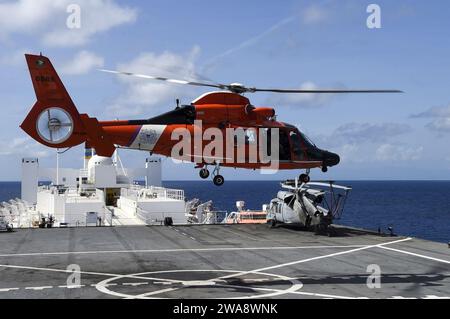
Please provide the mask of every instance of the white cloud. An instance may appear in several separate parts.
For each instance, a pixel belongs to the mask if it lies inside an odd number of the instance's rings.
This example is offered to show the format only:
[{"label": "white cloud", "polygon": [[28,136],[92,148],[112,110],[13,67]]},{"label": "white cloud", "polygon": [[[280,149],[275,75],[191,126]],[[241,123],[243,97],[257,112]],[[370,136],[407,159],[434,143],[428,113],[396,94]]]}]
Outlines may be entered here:
[{"label": "white cloud", "polygon": [[360,147],[356,144],[352,143],[354,144],[345,144],[341,146],[334,150],[339,154],[341,158],[341,162],[345,163],[346,162],[363,162],[367,160],[367,158],[363,158],[360,153]]},{"label": "white cloud", "polygon": [[428,128],[434,131],[443,132],[450,132],[450,117],[445,118],[437,119],[427,124],[427,128]]},{"label": "white cloud", "polygon": [[48,148],[45,147],[28,137],[23,137],[19,138],[15,138],[11,140],[4,140],[0,141],[0,156],[20,156],[25,157],[30,156],[35,157],[39,157],[41,158],[50,156],[50,152]]},{"label": "white cloud", "polygon": [[25,62],[25,54],[32,51],[28,49],[20,49],[13,52],[5,53],[3,53],[0,57],[0,64],[10,66],[14,66],[23,65]]},{"label": "white cloud", "polygon": [[417,147],[413,147],[404,145],[382,144],[377,148],[376,153],[376,159],[380,161],[415,161],[420,159],[424,150],[423,146]]},{"label": "white cloud", "polygon": [[74,75],[86,74],[90,71],[95,68],[99,68],[104,66],[104,59],[101,57],[91,52],[85,50],[80,52],[70,61],[65,63],[65,65],[61,68],[61,72],[65,74]]},{"label": "white cloud", "polygon": [[391,123],[372,124],[368,123],[350,123],[343,125],[336,129],[333,135],[336,139],[340,139],[349,142],[359,142],[363,143],[368,142],[383,142],[391,138],[399,136],[407,133],[411,131],[411,127],[407,124]]},{"label": "white cloud", "polygon": [[342,163],[364,163],[387,162],[397,162],[416,161],[421,159],[423,154],[424,148],[423,146],[415,146],[398,143],[385,143],[381,144],[377,143],[347,143],[332,149],[340,155]]},{"label": "white cloud", "polygon": [[328,148],[340,155],[342,163],[369,163],[391,161],[411,161],[420,159],[422,155],[424,148],[420,146],[402,143],[395,141],[395,139],[413,131],[409,125],[397,123],[348,123],[337,128],[329,135],[317,136],[318,145],[322,147]]},{"label": "white cloud", "polygon": [[67,7],[75,1],[71,0],[60,0],[56,1],[52,0],[19,0],[17,1],[8,1],[0,4],[0,39],[8,39],[14,34],[23,34],[36,37],[41,40],[44,44],[52,46],[77,46],[82,45],[90,41],[95,34],[107,31],[112,28],[124,24],[134,22],[137,16],[136,10],[116,4],[113,0],[77,0],[76,3],[81,7],[81,28],[77,29],[69,29],[66,24],[67,18],[71,15],[67,11]]},{"label": "white cloud", "polygon": [[426,118],[433,120],[427,124],[426,127],[431,130],[441,133],[450,133],[450,105],[446,107],[433,107],[424,112],[410,116],[413,118]]},{"label": "white cloud", "polygon": [[[125,92],[121,94],[107,111],[113,115],[119,117],[143,115],[151,115],[152,111],[157,111],[168,110],[174,106],[176,98],[187,97],[185,96],[194,97],[195,88],[181,85],[142,79],[125,76],[118,76],[119,80],[125,87]],[[117,69],[121,71],[157,76],[173,77],[176,72],[175,78],[180,79],[195,79],[195,60],[199,53],[199,48],[195,47],[186,55],[181,55],[169,52],[165,52],[159,55],[154,53],[142,53],[132,61],[118,65]]]},{"label": "white cloud", "polygon": [[325,10],[322,8],[318,6],[314,5],[311,6],[306,8],[306,9],[302,14],[302,20],[304,24],[310,25],[319,23],[323,21],[327,18],[327,14]]}]

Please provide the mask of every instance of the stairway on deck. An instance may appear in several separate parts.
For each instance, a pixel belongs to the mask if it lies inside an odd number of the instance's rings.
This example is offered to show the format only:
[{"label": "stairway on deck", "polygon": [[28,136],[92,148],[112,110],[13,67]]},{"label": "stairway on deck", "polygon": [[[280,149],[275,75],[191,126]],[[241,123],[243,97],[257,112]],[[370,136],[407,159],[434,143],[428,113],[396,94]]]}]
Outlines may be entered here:
[{"label": "stairway on deck", "polygon": [[112,220],[113,226],[140,226],[145,225],[147,224],[133,214],[128,213],[119,208],[115,207],[107,207],[107,209],[113,213],[113,217]]}]

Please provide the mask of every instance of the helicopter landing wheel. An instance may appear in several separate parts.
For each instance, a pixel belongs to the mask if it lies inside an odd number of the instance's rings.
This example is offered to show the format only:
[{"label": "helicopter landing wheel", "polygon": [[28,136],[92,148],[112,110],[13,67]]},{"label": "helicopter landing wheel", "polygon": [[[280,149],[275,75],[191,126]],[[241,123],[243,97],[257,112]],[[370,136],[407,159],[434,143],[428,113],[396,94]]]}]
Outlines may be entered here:
[{"label": "helicopter landing wheel", "polygon": [[327,166],[323,166],[322,168],[322,172],[325,173],[329,172],[328,171],[328,167]]},{"label": "helicopter landing wheel", "polygon": [[329,238],[337,236],[336,235],[336,231],[333,227],[329,226],[327,230],[327,234]]},{"label": "helicopter landing wheel", "polygon": [[224,177],[220,175],[216,175],[213,180],[214,184],[217,186],[221,186],[223,185],[225,181]]},{"label": "helicopter landing wheel", "polygon": [[269,224],[269,228],[274,229],[272,228],[276,228],[277,224],[277,223],[276,219],[272,219],[267,223]]},{"label": "helicopter landing wheel", "polygon": [[300,175],[299,179],[302,183],[306,183],[305,184],[310,182],[311,181],[310,176],[306,174],[301,174],[303,175]]},{"label": "helicopter landing wheel", "polygon": [[204,168],[200,170],[199,174],[202,179],[207,179],[210,175],[210,173],[208,169]]}]

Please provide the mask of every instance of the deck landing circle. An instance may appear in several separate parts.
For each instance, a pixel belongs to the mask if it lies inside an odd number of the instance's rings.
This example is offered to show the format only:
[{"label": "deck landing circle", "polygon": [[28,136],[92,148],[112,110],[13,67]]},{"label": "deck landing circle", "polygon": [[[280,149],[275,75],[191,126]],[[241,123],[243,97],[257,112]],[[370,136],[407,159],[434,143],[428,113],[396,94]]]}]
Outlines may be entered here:
[{"label": "deck landing circle", "polygon": [[103,293],[117,297],[132,299],[164,299],[185,298],[190,295],[196,298],[213,299],[252,299],[265,298],[284,295],[300,290],[304,285],[296,279],[291,278],[281,275],[258,272],[254,272],[231,270],[170,270],[164,271],[149,272],[113,277],[100,282],[96,285],[96,289]]}]

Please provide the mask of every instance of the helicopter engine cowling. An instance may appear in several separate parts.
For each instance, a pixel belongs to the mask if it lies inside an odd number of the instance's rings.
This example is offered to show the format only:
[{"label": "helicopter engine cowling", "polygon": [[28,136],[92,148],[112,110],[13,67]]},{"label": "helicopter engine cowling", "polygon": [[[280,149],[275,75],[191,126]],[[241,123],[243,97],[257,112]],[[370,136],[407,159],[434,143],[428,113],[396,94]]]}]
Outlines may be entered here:
[{"label": "helicopter engine cowling", "polygon": [[205,124],[228,123],[245,123],[249,125],[257,124],[272,119],[275,115],[275,111],[273,108],[265,107],[255,107],[250,103],[249,99],[239,94],[227,92],[212,92],[204,95],[198,99],[192,102],[192,104],[195,108],[196,120],[201,120]]},{"label": "helicopter engine cowling", "polygon": [[263,107],[258,107],[253,110],[252,113],[254,113],[258,119],[264,120],[268,120],[274,118],[276,114],[275,110],[273,108]]}]

